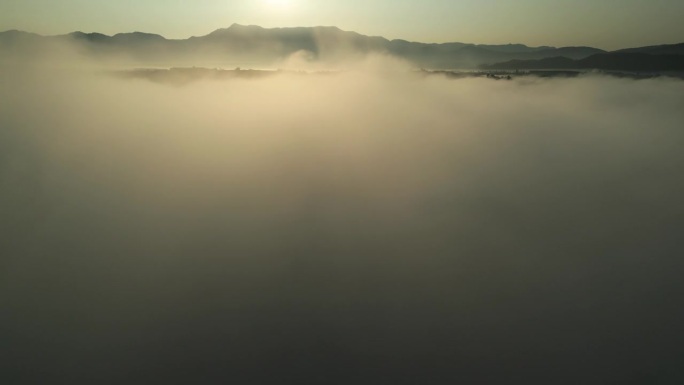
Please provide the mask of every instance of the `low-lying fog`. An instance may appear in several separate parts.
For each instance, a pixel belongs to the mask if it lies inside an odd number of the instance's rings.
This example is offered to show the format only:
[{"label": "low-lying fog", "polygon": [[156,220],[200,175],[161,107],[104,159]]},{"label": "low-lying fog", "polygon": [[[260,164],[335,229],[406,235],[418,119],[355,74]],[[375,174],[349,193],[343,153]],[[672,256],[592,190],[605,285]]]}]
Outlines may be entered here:
[{"label": "low-lying fog", "polygon": [[680,383],[684,375],[681,365],[682,327],[684,195],[684,82],[672,80],[625,80],[589,75],[574,79],[462,80],[420,76],[391,59],[373,58],[337,74],[305,76],[285,74],[259,79],[193,82],[182,87],[114,77],[95,70],[5,68],[0,74],[0,286],[3,383],[133,383],[357,384],[520,383]]}]

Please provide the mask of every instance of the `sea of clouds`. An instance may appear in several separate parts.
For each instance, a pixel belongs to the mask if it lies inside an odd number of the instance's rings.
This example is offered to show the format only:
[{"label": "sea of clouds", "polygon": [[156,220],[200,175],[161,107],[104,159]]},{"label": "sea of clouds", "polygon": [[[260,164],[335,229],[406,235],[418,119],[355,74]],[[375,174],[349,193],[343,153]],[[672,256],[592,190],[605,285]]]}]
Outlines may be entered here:
[{"label": "sea of clouds", "polygon": [[91,66],[55,68],[7,65],[0,73],[0,288],[3,375],[14,385],[44,380],[78,383],[217,383],[219,378],[245,383],[517,383],[676,383],[684,377],[681,367],[682,326],[684,195],[684,82],[665,78],[635,81],[589,74],[573,79],[521,77],[508,82],[477,78],[455,80],[418,74],[396,60],[376,56],[329,74],[281,74],[261,79],[204,80],[180,86],[117,77]]}]

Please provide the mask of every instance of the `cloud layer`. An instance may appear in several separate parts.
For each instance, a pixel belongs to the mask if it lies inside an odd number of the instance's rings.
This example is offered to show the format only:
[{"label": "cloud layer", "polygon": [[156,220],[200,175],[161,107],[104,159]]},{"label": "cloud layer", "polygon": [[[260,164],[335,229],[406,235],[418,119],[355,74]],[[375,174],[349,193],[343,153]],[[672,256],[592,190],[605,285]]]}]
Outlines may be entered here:
[{"label": "cloud layer", "polygon": [[181,87],[113,78],[94,71],[2,71],[0,82],[0,222],[2,327],[7,354],[2,370],[18,384],[47,378],[76,382],[118,383],[159,380],[210,383],[218,378],[243,378],[251,383],[397,383],[549,381],[555,383],[619,383],[630,380],[673,382],[683,377],[675,355],[682,342],[681,228],[684,216],[682,83],[668,80],[631,81],[593,76],[571,79],[503,81],[422,77],[385,58],[374,58],[339,74],[301,76],[286,74],[257,80],[201,81]]}]

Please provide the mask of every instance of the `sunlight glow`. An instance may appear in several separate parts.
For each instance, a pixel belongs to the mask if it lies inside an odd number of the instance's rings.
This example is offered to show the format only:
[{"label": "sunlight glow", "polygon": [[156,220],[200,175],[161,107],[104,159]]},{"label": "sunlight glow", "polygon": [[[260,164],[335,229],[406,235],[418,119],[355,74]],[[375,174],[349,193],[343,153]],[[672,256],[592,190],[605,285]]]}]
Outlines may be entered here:
[{"label": "sunlight glow", "polygon": [[284,10],[290,8],[292,5],[292,0],[262,0],[264,4],[264,6],[270,9],[277,10]]}]

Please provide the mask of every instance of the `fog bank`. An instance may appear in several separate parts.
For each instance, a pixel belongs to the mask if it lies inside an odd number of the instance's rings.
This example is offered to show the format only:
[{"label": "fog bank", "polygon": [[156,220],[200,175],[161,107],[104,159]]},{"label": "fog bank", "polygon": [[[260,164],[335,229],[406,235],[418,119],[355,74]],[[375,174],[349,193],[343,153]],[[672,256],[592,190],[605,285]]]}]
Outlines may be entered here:
[{"label": "fog bank", "polygon": [[322,383],[586,383],[680,383],[684,315],[678,302],[683,293],[681,230],[684,225],[683,82],[662,79],[634,81],[587,75],[576,79],[456,80],[412,74],[403,64],[377,57],[328,76],[279,75],[261,79],[206,80],[178,86],[115,78],[95,70],[15,70],[0,72],[0,292],[3,357],[0,371],[8,384],[39,382],[106,383],[221,383],[232,380],[257,384]]}]

